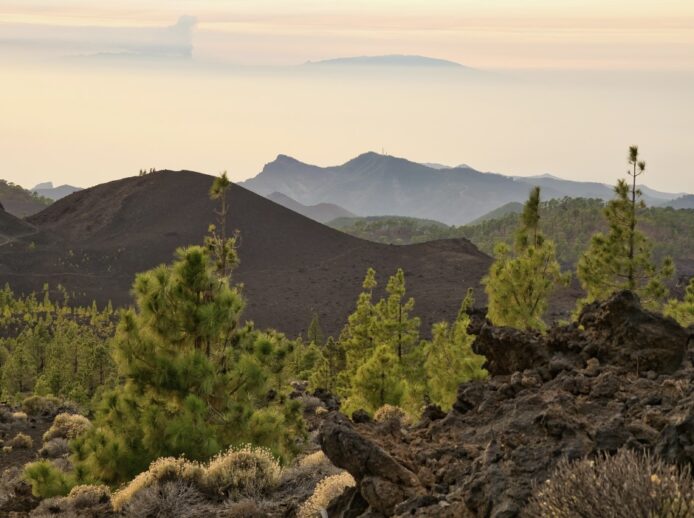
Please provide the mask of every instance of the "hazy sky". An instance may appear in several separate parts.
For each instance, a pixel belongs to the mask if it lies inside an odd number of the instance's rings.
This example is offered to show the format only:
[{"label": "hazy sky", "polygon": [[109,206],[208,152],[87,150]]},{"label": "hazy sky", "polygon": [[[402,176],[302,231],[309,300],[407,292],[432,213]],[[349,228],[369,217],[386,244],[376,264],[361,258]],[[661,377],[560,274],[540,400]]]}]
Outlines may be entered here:
[{"label": "hazy sky", "polygon": [[[0,0],[0,177],[30,186],[45,180],[85,186],[134,174],[141,168],[185,168],[214,173],[226,168],[235,180],[252,176],[280,152],[320,165],[337,164],[368,150],[381,150],[418,161],[469,164],[479,169],[514,174],[550,173],[569,178],[611,182],[623,172],[627,145],[639,143],[650,166],[644,183],[665,190],[694,192],[694,45],[694,3],[690,0],[568,0],[556,1],[534,0],[136,0],[66,1]],[[324,72],[300,66],[304,62],[336,57],[384,54],[416,54],[457,61],[482,72],[353,70]]]}]

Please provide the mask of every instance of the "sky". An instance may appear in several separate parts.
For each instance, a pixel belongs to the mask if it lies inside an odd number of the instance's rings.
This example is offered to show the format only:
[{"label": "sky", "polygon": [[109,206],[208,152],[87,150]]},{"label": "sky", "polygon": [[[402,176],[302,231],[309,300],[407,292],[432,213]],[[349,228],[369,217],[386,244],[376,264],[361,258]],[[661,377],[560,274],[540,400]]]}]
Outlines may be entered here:
[{"label": "sky", "polygon": [[[30,187],[42,181],[87,186],[135,174],[142,168],[190,169],[213,174],[226,169],[235,181],[255,175],[280,152],[317,165],[338,165],[365,151],[384,151],[416,161],[471,165],[477,169],[517,175],[550,174],[572,179],[611,182],[625,173],[627,146],[638,143],[649,166],[644,183],[659,190],[694,192],[694,4],[691,0],[562,0],[139,0],[64,1],[0,0],[0,177]],[[306,66],[306,62],[342,57],[390,54],[418,55],[454,61],[470,69],[325,69]]]}]

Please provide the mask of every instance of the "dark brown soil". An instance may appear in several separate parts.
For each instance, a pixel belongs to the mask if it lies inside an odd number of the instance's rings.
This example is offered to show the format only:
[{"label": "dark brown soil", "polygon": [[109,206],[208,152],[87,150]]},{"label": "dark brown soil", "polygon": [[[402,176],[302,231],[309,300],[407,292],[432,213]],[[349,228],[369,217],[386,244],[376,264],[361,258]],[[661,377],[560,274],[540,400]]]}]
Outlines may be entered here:
[{"label": "dark brown soil", "polygon": [[[246,317],[260,326],[272,326],[291,335],[305,332],[313,312],[318,312],[325,332],[337,333],[352,309],[368,266],[376,268],[381,286],[399,266],[405,270],[409,294],[416,299],[416,313],[422,317],[424,333],[433,321],[454,317],[468,287],[476,287],[481,303],[484,299],[478,283],[489,267],[490,258],[465,239],[440,241],[407,246],[384,245],[357,239],[317,223],[234,184],[229,193],[231,208],[227,227],[241,231],[240,264],[234,280],[243,284],[247,302]],[[215,215],[215,205],[207,196],[213,177],[192,172],[165,171],[108,183],[68,196],[28,220],[40,230],[37,234],[0,247],[0,283],[8,283],[15,291],[24,293],[41,289],[44,283],[64,285],[77,301],[83,303],[111,301],[119,306],[131,303],[130,288],[135,274],[171,260],[176,247],[200,243]]]}]

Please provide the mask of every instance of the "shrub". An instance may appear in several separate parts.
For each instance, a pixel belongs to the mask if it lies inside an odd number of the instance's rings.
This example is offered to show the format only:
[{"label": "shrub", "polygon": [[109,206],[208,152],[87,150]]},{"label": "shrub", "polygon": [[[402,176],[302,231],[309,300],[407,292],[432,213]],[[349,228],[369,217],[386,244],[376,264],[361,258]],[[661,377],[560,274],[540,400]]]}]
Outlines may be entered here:
[{"label": "shrub", "polygon": [[538,487],[524,512],[525,517],[544,516],[554,518],[601,518],[607,516],[624,516],[658,518],[691,518],[694,514],[694,482],[688,469],[680,471],[674,466],[666,465],[662,461],[627,450],[622,450],[612,457],[606,456],[594,460],[584,460],[572,463],[565,460],[559,463],[551,479]]},{"label": "shrub", "polygon": [[12,413],[12,418],[15,422],[16,421],[26,422],[28,418],[27,414],[24,412],[19,411],[17,412]]},{"label": "shrub", "polygon": [[280,466],[269,450],[248,445],[239,449],[231,448],[225,452],[218,454],[209,464],[204,473],[203,482],[206,491],[217,496],[228,496],[234,499],[245,497],[255,498],[261,495],[278,483],[281,472]]},{"label": "shrub", "polygon": [[48,441],[43,444],[42,448],[38,452],[40,456],[44,458],[53,459],[65,456],[69,453],[69,448],[67,440],[62,438],[56,438]]},{"label": "shrub", "polygon": [[49,461],[44,460],[27,464],[24,469],[24,477],[31,484],[34,496],[41,498],[47,498],[57,496],[63,496],[67,494],[73,484],[68,477]]},{"label": "shrub", "polygon": [[190,518],[210,515],[204,497],[194,485],[184,480],[170,480],[163,483],[149,486],[137,492],[122,508],[125,516],[156,518],[167,518],[171,517]]},{"label": "shrub", "polygon": [[116,511],[123,509],[137,494],[146,489],[153,486],[158,486],[170,481],[177,481],[192,486],[199,486],[203,475],[203,468],[197,463],[189,461],[183,458],[175,458],[168,457],[155,460],[150,466],[148,470],[140,474],[124,487],[113,495],[112,500],[113,506]]},{"label": "shrub", "polygon": [[109,503],[111,498],[111,491],[106,485],[78,485],[71,489],[68,497],[73,507],[77,509],[94,507],[100,504]]},{"label": "shrub", "polygon": [[16,436],[6,443],[13,448],[18,449],[28,449],[32,448],[33,444],[33,440],[30,436],[20,432],[15,435]]},{"label": "shrub", "polygon": [[298,518],[320,518],[322,515],[321,511],[325,511],[331,501],[341,495],[347,487],[354,487],[356,483],[354,479],[348,472],[345,471],[338,474],[331,476],[325,478],[319,482],[310,498],[300,506],[298,513]]},{"label": "shrub", "polygon": [[326,456],[322,450],[318,450],[300,459],[297,463],[299,467],[304,468],[315,468],[320,466],[326,463],[330,463]]},{"label": "shrub", "polygon": [[10,446],[3,446],[2,451],[4,452],[2,453],[8,454],[12,452],[13,448]]},{"label": "shrub", "polygon": [[87,431],[92,427],[91,422],[86,417],[76,414],[61,413],[56,416],[51,427],[47,430],[43,436],[43,441],[48,441],[54,438],[73,439]]},{"label": "shrub", "polygon": [[397,406],[386,404],[377,409],[373,417],[374,421],[381,423],[388,423],[395,422],[399,424],[405,424],[410,420],[403,409]]},{"label": "shrub", "polygon": [[55,413],[58,408],[61,404],[61,400],[52,396],[35,396],[30,396],[24,399],[22,403],[22,409],[29,415],[49,415]]}]

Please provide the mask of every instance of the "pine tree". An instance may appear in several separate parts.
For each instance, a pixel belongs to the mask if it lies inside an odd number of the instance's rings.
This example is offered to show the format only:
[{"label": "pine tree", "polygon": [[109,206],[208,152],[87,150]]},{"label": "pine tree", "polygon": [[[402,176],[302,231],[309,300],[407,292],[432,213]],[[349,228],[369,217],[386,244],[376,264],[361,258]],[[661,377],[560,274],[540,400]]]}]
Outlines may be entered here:
[{"label": "pine tree", "polygon": [[495,260],[483,282],[489,300],[488,318],[496,325],[509,326],[521,329],[533,329],[544,330],[546,326],[542,319],[549,297],[556,287],[567,283],[569,278],[567,274],[562,274],[556,255],[554,243],[545,239],[540,229],[540,189],[534,186],[524,207],[513,250],[502,242],[495,248]]},{"label": "pine tree", "polygon": [[432,341],[426,344],[426,355],[425,366],[428,382],[429,394],[431,401],[446,409],[450,409],[456,399],[459,384],[472,380],[485,379],[488,373],[483,368],[485,361],[484,356],[478,355],[473,352],[472,347],[475,337],[466,331],[471,321],[468,312],[474,303],[473,290],[469,289],[455,321],[450,325],[446,322],[435,323],[432,330]]},{"label": "pine tree", "polygon": [[629,150],[629,162],[631,168],[628,174],[633,178],[631,186],[620,178],[615,188],[615,198],[607,204],[604,213],[609,225],[608,234],[598,233],[592,237],[589,247],[579,259],[577,271],[582,288],[586,291],[586,297],[579,302],[579,307],[598,299],[603,300],[618,291],[628,289],[638,294],[645,306],[655,310],[667,296],[668,290],[664,281],[675,273],[672,260],[667,256],[659,269],[652,261],[652,244],[637,228],[639,210],[646,207],[641,199],[642,193],[636,186],[636,178],[645,173],[646,163],[639,160],[638,147],[632,146]]},{"label": "pine tree", "polygon": [[377,347],[365,363],[359,367],[352,381],[352,390],[349,400],[344,403],[346,411],[355,410],[359,408],[363,408],[368,411],[373,412],[385,404],[397,406],[401,404],[405,390],[402,374],[397,356],[388,345],[382,344]]},{"label": "pine tree", "polygon": [[227,238],[227,219],[229,211],[227,203],[227,191],[231,188],[231,183],[227,176],[226,170],[220,176],[216,177],[210,190],[210,199],[220,201],[220,208],[215,211],[220,226],[219,233],[216,225],[210,225],[209,230],[209,234],[205,239],[205,245],[215,258],[217,270],[222,277],[228,277],[233,269],[238,265],[239,261],[236,249],[238,234]]},{"label": "pine tree", "polygon": [[386,288],[387,297],[379,302],[375,307],[375,317],[373,327],[374,336],[378,343],[390,345],[399,362],[405,362],[419,342],[419,334],[420,318],[409,316],[414,308],[415,301],[412,297],[403,302],[406,292],[406,287],[403,269],[398,269],[396,273],[389,278]]},{"label": "pine tree", "polygon": [[339,341],[345,352],[346,363],[345,370],[342,374],[344,386],[349,386],[351,378],[355,375],[358,368],[363,364],[373,351],[375,347],[374,331],[375,309],[372,301],[373,291],[377,285],[375,269],[369,268],[362,285],[363,290],[359,295],[354,312],[348,317],[348,321],[341,333]]},{"label": "pine tree", "polygon": [[686,327],[694,325],[694,276],[689,281],[684,297],[681,301],[675,299],[669,300],[664,309],[664,314],[673,318],[678,321],[678,323],[684,327]]},{"label": "pine tree", "polygon": [[319,355],[314,369],[309,379],[311,385],[314,389],[321,388],[325,389],[332,393],[336,393],[341,390],[340,384],[339,374],[344,371],[346,362],[345,351],[340,343],[329,337],[325,345],[319,351]]},{"label": "pine tree", "polygon": [[137,276],[134,284],[135,308],[122,312],[113,346],[118,375],[125,382],[105,394],[98,408],[94,430],[76,443],[73,460],[79,475],[75,478],[113,483],[130,479],[159,457],[184,455],[190,459],[204,460],[229,445],[249,442],[270,447],[279,454],[288,454],[293,448],[295,435],[300,428],[297,406],[292,403],[285,406],[268,404],[266,396],[272,373],[266,368],[275,353],[274,342],[239,323],[244,303],[238,290],[229,286],[227,277],[221,277],[207,249],[201,246],[178,250],[173,266],[161,266]]},{"label": "pine tree", "polygon": [[320,325],[318,313],[314,311],[313,316],[307,331],[307,338],[309,342],[321,346],[324,344],[324,337],[322,329]]}]

